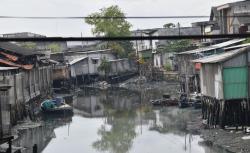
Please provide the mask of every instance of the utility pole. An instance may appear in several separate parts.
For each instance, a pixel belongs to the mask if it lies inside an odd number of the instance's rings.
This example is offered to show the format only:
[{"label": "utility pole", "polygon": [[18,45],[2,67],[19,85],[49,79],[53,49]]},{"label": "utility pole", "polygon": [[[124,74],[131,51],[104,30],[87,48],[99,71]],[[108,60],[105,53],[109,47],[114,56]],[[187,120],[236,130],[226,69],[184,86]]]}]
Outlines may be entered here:
[{"label": "utility pole", "polygon": [[177,26],[178,24],[178,33],[180,37],[181,34],[180,27],[180,23],[178,22]]},{"label": "utility pole", "polygon": [[[90,64],[89,58],[88,51],[86,52],[87,54],[87,81],[89,81],[89,72],[90,74],[89,69],[89,62]],[[84,45],[82,40],[81,47],[82,47],[82,51],[83,51],[83,47]],[[81,39],[82,37],[82,31],[81,33]]]}]

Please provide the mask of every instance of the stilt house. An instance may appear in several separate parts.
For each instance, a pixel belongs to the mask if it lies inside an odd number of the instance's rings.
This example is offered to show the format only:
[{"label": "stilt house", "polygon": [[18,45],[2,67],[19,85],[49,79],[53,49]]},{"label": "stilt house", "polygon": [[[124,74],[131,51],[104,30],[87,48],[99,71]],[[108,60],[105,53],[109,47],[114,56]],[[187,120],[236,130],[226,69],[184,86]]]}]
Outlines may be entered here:
[{"label": "stilt house", "polygon": [[220,124],[223,128],[225,125],[232,126],[248,125],[250,120],[249,119],[250,115],[249,104],[249,89],[250,85],[249,76],[250,50],[249,46],[244,48],[232,51],[195,60],[193,62],[200,65],[200,80],[201,92],[203,96],[202,100],[203,106],[202,113],[203,111],[203,118],[208,120],[209,125],[215,125]]},{"label": "stilt house", "polygon": [[176,54],[176,63],[178,63],[178,68],[179,76],[181,87],[181,92],[187,93],[188,94],[194,92],[200,92],[200,86],[199,71],[197,71],[197,66],[199,69],[199,65],[195,64],[192,63],[192,60],[198,59],[204,57],[210,56],[215,54],[219,54],[224,52],[224,48],[239,44],[246,39],[235,39],[233,40],[228,41],[218,44],[214,45],[196,49],[194,50],[183,52]]}]

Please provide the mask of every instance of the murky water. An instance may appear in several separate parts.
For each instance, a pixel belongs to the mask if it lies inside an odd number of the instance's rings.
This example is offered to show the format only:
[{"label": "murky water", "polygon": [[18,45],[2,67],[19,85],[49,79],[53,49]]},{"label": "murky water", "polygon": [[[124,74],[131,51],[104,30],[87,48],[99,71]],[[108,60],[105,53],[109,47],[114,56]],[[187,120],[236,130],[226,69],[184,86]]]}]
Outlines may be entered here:
[{"label": "murky water", "polygon": [[[189,109],[179,109],[175,107],[163,108],[154,108],[148,104],[149,100],[152,95],[146,93],[143,94],[125,90],[117,90],[101,91],[89,90],[80,92],[77,99],[73,104],[74,108],[74,116],[70,118],[51,119],[46,122],[47,131],[43,129],[38,132],[27,132],[29,136],[24,136],[21,143],[28,148],[30,148],[32,144],[38,144],[38,151],[44,153],[98,153],[102,152],[107,153],[167,153],[221,153],[222,151],[200,145],[201,139],[199,135],[193,135],[186,130],[187,124],[196,115],[200,112]],[[29,145],[24,143],[29,140]],[[153,95],[157,98],[157,93]],[[31,152],[31,148],[27,150],[30,150],[26,152]],[[53,135],[50,137],[47,135]]]}]

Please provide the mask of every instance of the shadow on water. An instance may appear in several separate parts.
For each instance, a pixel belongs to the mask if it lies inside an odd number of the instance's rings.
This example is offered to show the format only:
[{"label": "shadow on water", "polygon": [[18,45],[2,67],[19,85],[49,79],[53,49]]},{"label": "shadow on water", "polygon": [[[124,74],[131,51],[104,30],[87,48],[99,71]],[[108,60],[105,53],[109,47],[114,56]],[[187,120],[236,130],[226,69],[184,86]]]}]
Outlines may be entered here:
[{"label": "shadow on water", "polygon": [[34,153],[33,150],[36,145],[36,149],[38,153],[42,152],[43,149],[49,144],[52,139],[57,137],[56,136],[54,130],[56,128],[64,126],[68,126],[72,121],[72,116],[66,117],[62,117],[58,118],[58,116],[54,116],[46,117],[46,116],[43,118],[45,122],[41,124],[39,123],[32,123],[20,125],[18,134],[18,138],[13,141],[13,146],[18,146],[17,150],[21,148],[22,153]]},{"label": "shadow on water", "polygon": [[[219,153],[222,151],[203,144],[199,144],[202,140],[199,135],[194,135],[188,132],[187,127],[187,123],[193,119],[199,112],[189,109],[179,109],[175,107],[163,108],[158,108],[152,107],[149,103],[151,98],[161,98],[161,94],[156,94],[159,92],[136,92],[123,89],[102,90],[90,89],[79,92],[77,99],[73,104],[74,110],[74,116],[68,120],[59,119],[59,120],[52,119],[46,120],[44,129],[39,129],[31,134],[27,133],[26,139],[21,139],[24,147],[29,139],[33,141],[31,144],[37,143],[39,147],[39,152],[48,153],[60,152],[63,153],[71,152],[80,153],[97,153],[101,152],[110,153],[139,153],[152,152],[163,153],[167,152],[186,153]],[[44,137],[47,137],[47,135],[50,136],[46,142]],[[57,137],[50,137],[54,135]]]}]

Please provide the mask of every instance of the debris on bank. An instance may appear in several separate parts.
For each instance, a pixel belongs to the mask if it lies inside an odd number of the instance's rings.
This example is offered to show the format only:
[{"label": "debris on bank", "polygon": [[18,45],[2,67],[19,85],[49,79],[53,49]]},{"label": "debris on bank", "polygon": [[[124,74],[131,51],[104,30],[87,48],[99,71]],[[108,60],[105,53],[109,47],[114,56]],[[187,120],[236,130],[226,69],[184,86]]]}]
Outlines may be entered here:
[{"label": "debris on bank", "polygon": [[249,134],[246,133],[242,131],[229,130],[215,129],[202,129],[201,132],[202,138],[206,141],[210,143],[211,145],[219,147],[229,152],[236,153],[249,153],[250,151],[250,143]]},{"label": "debris on bank", "polygon": [[179,84],[178,82],[160,81],[153,81],[147,80],[147,78],[143,76],[139,76],[130,79],[120,84],[119,83],[119,87],[128,89],[129,90],[139,91],[146,90],[156,90],[162,93],[162,96],[164,93],[168,93],[172,96],[175,96],[179,91]]}]

